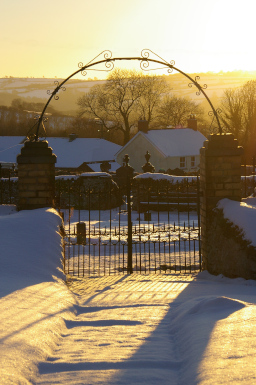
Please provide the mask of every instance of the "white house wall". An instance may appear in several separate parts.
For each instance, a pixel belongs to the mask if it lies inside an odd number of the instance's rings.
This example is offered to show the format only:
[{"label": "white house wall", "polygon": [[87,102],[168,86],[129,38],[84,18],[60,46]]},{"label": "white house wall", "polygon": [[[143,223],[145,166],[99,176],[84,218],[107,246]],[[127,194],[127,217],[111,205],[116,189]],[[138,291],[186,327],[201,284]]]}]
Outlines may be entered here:
[{"label": "white house wall", "polygon": [[144,137],[141,135],[139,135],[127,145],[124,149],[120,151],[116,158],[118,163],[121,165],[123,164],[123,159],[126,154],[128,154],[130,158],[129,162],[136,172],[143,172],[142,167],[146,162],[145,155],[148,150],[151,155],[150,162],[154,165],[156,172],[160,169],[164,168],[165,163],[165,159],[163,155]]},{"label": "white house wall", "polygon": [[[183,168],[182,169],[187,172],[191,172],[196,171],[199,169],[200,161],[200,155],[197,155],[193,156],[195,159],[195,166],[192,167],[191,162],[191,156],[186,156],[185,159],[185,167]],[[165,170],[179,168],[180,170],[180,157],[176,156],[177,157],[167,157],[165,160],[165,164],[167,166],[162,168]]]},{"label": "white house wall", "polygon": [[[123,163],[123,159],[126,154],[128,154],[130,158],[129,162],[136,172],[143,173],[142,166],[146,163],[145,156],[147,150],[151,155],[150,161],[153,165],[155,167],[155,171],[164,170],[180,168],[180,156],[167,157],[162,153],[143,135],[137,135],[134,139],[129,142],[116,156],[117,161],[121,166]],[[195,159],[195,167],[191,167],[191,156],[187,155],[185,158],[185,168],[182,169],[187,172],[194,171],[198,169],[200,161],[200,155],[193,155]]]}]

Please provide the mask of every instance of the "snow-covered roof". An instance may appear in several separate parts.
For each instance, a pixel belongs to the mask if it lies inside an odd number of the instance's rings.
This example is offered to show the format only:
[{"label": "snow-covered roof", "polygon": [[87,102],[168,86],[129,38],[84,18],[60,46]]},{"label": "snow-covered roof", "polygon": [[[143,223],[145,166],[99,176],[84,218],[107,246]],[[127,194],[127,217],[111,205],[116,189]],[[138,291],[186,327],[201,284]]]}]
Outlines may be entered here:
[{"label": "snow-covered roof", "polygon": [[141,135],[145,138],[162,153],[165,157],[172,156],[190,156],[199,155],[200,149],[203,145],[206,138],[203,134],[198,131],[188,128],[184,128],[180,129],[172,129],[150,130],[146,133],[139,131],[122,149],[122,150],[136,139],[137,136]]},{"label": "snow-covered roof", "polygon": [[23,145],[23,144],[20,143],[24,140],[24,136],[0,136],[0,163],[4,162],[5,163],[16,163],[16,158],[20,151]]},{"label": "snow-covered roof", "polygon": [[109,160],[115,160],[115,154],[121,147],[121,146],[103,139],[93,138],[78,138],[70,142],[68,138],[47,138],[49,145],[53,150],[54,153],[57,157],[57,167],[78,167],[84,162],[89,162]]},{"label": "snow-covered roof", "polygon": [[[120,150],[121,146],[103,139],[93,138],[77,138],[73,141],[69,141],[69,138],[57,138],[49,137],[47,140],[54,153],[57,157],[57,161],[56,166],[60,168],[77,168],[84,162],[89,162],[109,160],[114,160],[116,152]],[[20,144],[25,137],[5,137],[0,137],[0,162],[16,162],[16,158],[24,144]],[[111,172],[115,167],[115,163],[111,163]]]},{"label": "snow-covered roof", "polygon": [[198,131],[194,131],[193,129],[185,128],[183,129],[175,129],[153,130],[149,130],[148,133],[143,133],[144,136],[154,145],[166,156],[179,156],[198,155],[203,144],[206,139],[204,135]]}]

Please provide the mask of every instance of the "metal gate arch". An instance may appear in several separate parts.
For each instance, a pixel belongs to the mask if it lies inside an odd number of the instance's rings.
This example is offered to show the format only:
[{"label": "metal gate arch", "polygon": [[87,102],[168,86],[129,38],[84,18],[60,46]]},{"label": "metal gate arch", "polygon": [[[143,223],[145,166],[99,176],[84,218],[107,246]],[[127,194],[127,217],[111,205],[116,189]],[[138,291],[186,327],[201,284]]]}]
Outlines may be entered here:
[{"label": "metal gate arch", "polygon": [[[38,123],[37,121],[36,128],[35,141],[38,141],[39,137],[39,130],[41,125],[44,121],[44,115],[48,106],[52,99],[58,100],[60,98],[57,94],[60,89],[64,91],[67,89],[63,86],[67,81],[79,73],[85,76],[87,74],[86,70],[90,69],[90,68],[101,64],[105,64],[105,71],[111,71],[114,67],[114,62],[119,61],[140,61],[140,68],[145,71],[154,70],[160,69],[160,68],[149,68],[150,63],[154,63],[159,64],[163,67],[161,69],[166,68],[169,73],[170,73],[174,70],[180,73],[187,78],[192,82],[187,85],[191,88],[194,84],[198,90],[196,95],[200,95],[202,93],[210,105],[211,109],[208,114],[216,119],[218,127],[219,133],[222,134],[222,127],[221,127],[218,115],[221,111],[219,108],[216,110],[213,105],[211,101],[207,95],[204,90],[208,87],[205,83],[202,87],[197,81],[201,79],[198,75],[194,79],[184,72],[176,67],[174,61],[168,62],[155,53],[149,49],[143,49],[141,52],[141,56],[135,57],[112,57],[112,52],[108,50],[103,51],[99,54],[93,59],[85,65],[80,62],[78,65],[79,69],[74,72],[61,82],[55,81],[56,87],[53,92],[47,91],[50,96],[41,114],[38,118]],[[153,58],[149,56],[153,54]],[[101,59],[99,58],[104,57]]]},{"label": "metal gate arch", "polygon": [[[218,115],[221,112],[219,108],[216,111],[205,91],[208,85],[204,84],[202,87],[198,82],[199,76],[194,79],[187,74],[176,67],[174,61],[168,62],[149,49],[142,49],[141,56],[135,57],[112,57],[111,51],[107,50],[102,52],[84,66],[82,62],[78,64],[79,69],[74,72],[61,82],[55,81],[56,87],[53,92],[48,90],[49,98],[43,109],[41,115],[37,117],[38,121],[32,128],[36,127],[36,133],[32,141],[39,141],[39,130],[41,125],[44,125],[45,120],[44,115],[48,106],[52,99],[59,100],[57,93],[61,90],[65,91],[65,83],[74,76],[79,73],[86,76],[87,70],[102,64],[106,65],[104,71],[109,71],[113,70],[115,61],[139,61],[141,70],[147,71],[167,68],[165,69],[170,73],[174,70],[180,73],[191,82],[187,85],[192,88],[193,84],[197,89],[197,95],[203,94],[211,108],[209,115],[216,119],[220,135],[222,131]],[[80,243],[72,243],[72,248],[70,241],[66,251],[66,258],[64,258],[64,269],[66,273],[70,273],[70,257],[73,252],[73,274],[75,274],[75,268],[74,266],[75,256],[82,253],[83,275],[85,271],[84,266],[85,247],[87,246],[94,248],[94,263],[95,261],[95,252],[96,244],[90,244],[90,238],[91,234],[89,229],[89,245],[87,241]],[[156,256],[156,241],[151,244],[149,235],[148,242],[141,243],[141,229],[139,226],[139,243],[132,240],[131,232],[137,234],[137,229],[135,225],[135,229],[130,226],[127,245],[129,249],[129,255],[135,251],[135,255],[137,256],[136,246],[140,248],[139,272],[141,273],[141,246],[145,252],[147,243],[148,245],[149,263],[148,268],[149,272],[151,261],[150,259],[151,247],[153,244],[153,252]],[[167,241],[163,239],[163,246],[164,264],[159,263],[159,269],[165,271],[169,268],[174,266],[174,270],[176,273],[177,263],[166,263],[165,256],[165,248]],[[170,231],[175,232],[178,227],[178,236],[177,241],[179,245],[179,253],[180,251],[181,239],[180,235],[181,231],[180,223],[176,224],[174,223],[170,227],[168,223],[169,239],[169,250],[170,248]],[[200,234],[200,220],[198,216],[198,231],[199,253],[199,264],[201,270]],[[127,265],[121,268],[120,256],[119,252],[119,259],[120,269],[123,273],[126,271],[132,273],[132,267]],[[130,193],[126,193],[126,202],[128,203],[127,212],[131,211],[130,200]],[[159,226],[158,231],[159,258],[161,254],[160,238],[161,240],[161,230]],[[99,255],[97,256],[100,264],[101,251],[100,244],[102,235],[99,231]],[[163,66],[160,68],[150,68],[151,62]],[[188,236],[190,241],[191,228],[188,220]],[[124,250],[127,242],[122,242],[123,254],[123,261],[125,255]],[[186,247],[184,241],[185,265],[185,273],[186,271]],[[80,256],[77,261],[78,263],[78,276],[80,269]],[[111,245],[110,241],[110,248],[114,246],[114,255],[116,255],[115,243]],[[174,239],[173,247],[175,255],[176,248]],[[103,246],[103,250],[106,250],[106,242]],[[154,259],[156,273],[156,258]],[[137,271],[138,269],[138,261],[136,260]],[[197,203],[199,206],[199,198],[197,198]],[[164,231],[167,230],[164,223]],[[152,234],[152,228],[148,231]],[[198,207],[196,212],[200,213]],[[89,251],[89,258],[92,256]],[[184,223],[184,232],[186,227]],[[90,266],[89,268],[89,276],[90,274]],[[111,253],[110,249],[109,258]],[[147,262],[145,261],[145,267]]]}]

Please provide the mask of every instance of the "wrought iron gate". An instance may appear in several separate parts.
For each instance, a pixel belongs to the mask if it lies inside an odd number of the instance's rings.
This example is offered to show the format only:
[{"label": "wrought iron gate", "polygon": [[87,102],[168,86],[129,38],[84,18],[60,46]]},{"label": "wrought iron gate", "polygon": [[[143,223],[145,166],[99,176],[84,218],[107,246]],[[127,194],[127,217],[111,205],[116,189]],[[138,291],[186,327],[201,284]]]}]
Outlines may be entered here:
[{"label": "wrought iron gate", "polygon": [[66,181],[66,192],[59,193],[60,206],[64,217],[66,234],[65,239],[65,245],[64,270],[66,274],[77,276],[93,276],[134,273],[176,273],[180,272],[189,273],[201,270],[200,226],[199,205],[199,185],[198,178],[191,178],[175,184],[164,184],[158,181],[151,185],[132,185],[128,192],[115,189],[112,185],[100,190],[94,187],[84,188],[80,183],[75,186],[74,181]]}]

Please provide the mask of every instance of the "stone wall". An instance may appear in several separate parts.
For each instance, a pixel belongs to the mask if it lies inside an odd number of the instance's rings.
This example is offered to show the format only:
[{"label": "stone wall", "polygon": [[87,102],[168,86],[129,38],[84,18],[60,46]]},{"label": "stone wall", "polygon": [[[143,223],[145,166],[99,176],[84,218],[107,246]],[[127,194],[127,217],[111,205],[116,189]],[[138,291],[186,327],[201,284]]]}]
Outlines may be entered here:
[{"label": "stone wall", "polygon": [[39,142],[26,141],[20,153],[17,157],[18,169],[18,189],[19,193],[17,210],[42,208],[43,207],[54,207],[55,191],[55,168],[56,156],[52,153],[52,149],[48,145],[48,141],[37,141]]},{"label": "stone wall", "polygon": [[[215,231],[213,225],[215,223],[214,210],[219,200],[226,198],[237,201],[241,201],[241,157],[243,149],[239,147],[237,141],[232,134],[219,135],[213,134],[204,142],[204,146],[200,152],[200,186],[201,192],[200,207],[202,235],[201,249],[202,253],[202,267],[215,275],[218,271],[211,266],[216,266],[219,262],[217,251],[222,248],[221,241],[218,241],[218,247],[215,242],[219,239],[215,237]],[[218,273],[222,273],[222,267],[219,265]],[[218,233],[218,229],[216,229],[216,234]]]},{"label": "stone wall", "polygon": [[250,244],[250,242],[244,238],[242,229],[231,223],[223,216],[223,211],[220,209],[215,209],[211,216],[211,221],[208,226],[207,249],[207,269],[210,273],[215,275],[222,274],[231,278],[242,277],[246,279],[256,279],[256,248]]}]

